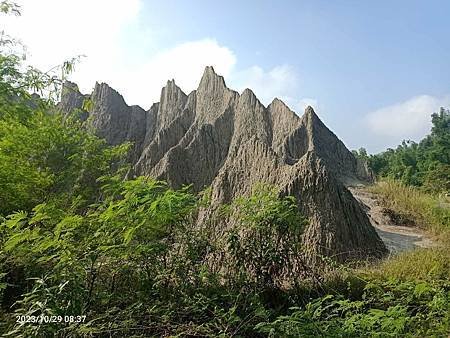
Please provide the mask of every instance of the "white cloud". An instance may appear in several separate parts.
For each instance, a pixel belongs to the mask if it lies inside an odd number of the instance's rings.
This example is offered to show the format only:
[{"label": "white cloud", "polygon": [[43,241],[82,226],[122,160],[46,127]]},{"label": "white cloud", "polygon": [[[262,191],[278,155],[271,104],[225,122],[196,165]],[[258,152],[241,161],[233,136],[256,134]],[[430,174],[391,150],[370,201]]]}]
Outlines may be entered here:
[{"label": "white cloud", "polygon": [[112,66],[120,60],[121,53],[120,42],[122,30],[132,21],[136,19],[141,6],[140,0],[129,0],[125,2],[117,0],[79,0],[75,1],[63,0],[25,0],[20,2],[22,9],[22,16],[2,18],[5,31],[12,36],[20,38],[27,47],[30,54],[29,59],[30,63],[45,71],[73,57],[80,55],[87,55],[79,67],[79,74],[76,78],[92,82],[98,79],[107,78]]},{"label": "white cloud", "polygon": [[[230,87],[241,91],[247,87],[252,89],[265,105],[275,97],[282,99],[301,115],[305,102],[314,102],[297,97],[299,82],[294,69],[288,65],[279,65],[267,70],[255,65],[246,69],[236,69],[237,58],[234,52],[211,38],[184,42],[171,47],[162,47],[152,40],[157,32],[141,24],[139,18],[143,0],[39,0],[22,0],[22,17],[2,17],[2,26],[8,34],[21,39],[28,48],[30,54],[29,63],[45,71],[77,55],[86,55],[77,66],[71,80],[76,81],[83,92],[90,92],[95,82],[105,82],[120,92],[129,104],[138,104],[146,108],[159,99],[161,89],[169,79],[175,79],[176,83],[187,93],[197,87],[205,66],[212,65],[219,74],[223,75]],[[140,45],[137,57],[129,48]]]},{"label": "white cloud", "polygon": [[[29,63],[45,71],[75,56],[86,55],[76,67],[76,71],[72,74],[71,79],[79,84],[80,89],[85,92],[90,92],[95,82],[106,82],[123,94],[128,103],[148,107],[159,99],[161,89],[168,79],[174,78],[179,86],[187,92],[196,88],[206,65],[213,65],[217,72],[227,77],[236,63],[236,58],[233,52],[213,39],[206,39],[182,43],[170,48],[142,57],[139,62],[129,62],[134,56],[129,54],[127,41],[130,36],[129,28],[138,26],[138,16],[142,4],[142,0],[97,0],[93,1],[89,0],[25,0],[20,3],[22,7],[22,17],[6,17],[4,24],[6,32],[10,35],[20,38],[27,47],[30,54],[28,58]],[[133,43],[146,44],[152,35],[148,28],[139,27],[140,31],[133,31]]]},{"label": "white cloud", "polygon": [[419,95],[399,103],[379,109],[370,113],[366,117],[366,124],[372,132],[378,136],[387,137],[397,141],[408,139],[418,140],[428,133],[429,133],[431,125],[431,120],[430,116],[433,112],[437,112],[441,106],[450,106],[450,96],[440,97],[435,97],[427,95]]},{"label": "white cloud", "polygon": [[127,89],[126,97],[135,102],[144,102],[148,105],[159,100],[159,96],[161,89],[165,84],[168,79],[174,79],[177,84],[184,92],[189,92],[197,87],[206,65],[212,65],[216,72],[227,78],[232,70],[236,63],[236,58],[233,52],[226,47],[219,45],[214,39],[203,39],[205,40],[193,41],[180,44],[170,49],[165,50],[149,58],[144,64],[140,65],[132,72],[128,75],[130,84],[134,82],[142,85],[138,86],[133,86]]}]

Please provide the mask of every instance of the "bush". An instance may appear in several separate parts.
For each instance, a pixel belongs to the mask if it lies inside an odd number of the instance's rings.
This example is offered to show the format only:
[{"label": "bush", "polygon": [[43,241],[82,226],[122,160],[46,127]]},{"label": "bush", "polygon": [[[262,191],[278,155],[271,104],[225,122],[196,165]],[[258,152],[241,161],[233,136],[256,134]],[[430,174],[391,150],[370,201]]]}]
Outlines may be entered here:
[{"label": "bush", "polygon": [[310,302],[304,307],[292,307],[290,314],[280,316],[273,321],[259,323],[255,328],[258,332],[263,333],[270,337],[392,337],[407,336],[416,337],[445,336],[449,333],[450,317],[450,285],[448,281],[438,283],[416,282],[402,282],[394,279],[386,281],[374,280],[366,283],[361,298],[352,300],[339,295],[328,295]]},{"label": "bush", "polygon": [[232,205],[232,215],[235,225],[228,233],[228,249],[232,263],[232,273],[236,275],[243,275],[248,283],[254,283],[258,288],[269,287],[278,287],[289,277],[300,273],[299,268],[303,267],[301,255],[302,234],[307,221],[299,212],[295,199],[291,196],[279,198],[277,190],[269,186],[260,185],[255,187],[252,195],[247,198],[237,198]]}]

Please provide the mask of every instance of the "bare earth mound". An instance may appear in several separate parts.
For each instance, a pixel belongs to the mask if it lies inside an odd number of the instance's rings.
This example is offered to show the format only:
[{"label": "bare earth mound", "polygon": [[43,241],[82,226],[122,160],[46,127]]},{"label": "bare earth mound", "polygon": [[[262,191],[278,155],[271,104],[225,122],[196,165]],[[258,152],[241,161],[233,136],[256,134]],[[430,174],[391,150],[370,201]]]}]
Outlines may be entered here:
[{"label": "bare earth mound", "polygon": [[267,108],[259,101],[251,90],[247,89],[240,94],[226,87],[224,79],[215,73],[212,67],[206,67],[198,88],[187,96],[172,80],[162,89],[160,102],[156,103],[147,111],[137,106],[128,106],[120,94],[105,84],[96,84],[94,91],[89,95],[81,94],[74,83],[66,83],[60,106],[65,113],[82,108],[84,98],[91,98],[93,105],[89,112],[83,112],[82,117],[87,125],[95,129],[97,134],[113,144],[131,141],[134,145],[129,159],[133,166],[133,175],[149,175],[166,181],[175,188],[191,183],[197,191],[208,186],[212,187],[213,208],[223,203],[228,203],[236,197],[250,192],[253,185],[262,182],[274,184],[284,193],[297,196],[299,209],[309,218],[310,222],[304,236],[304,241],[309,257],[314,258],[318,254],[332,256],[341,261],[351,258],[379,257],[385,254],[387,250],[371,223],[364,209],[345,186],[350,183],[371,181],[372,177],[364,163],[359,162],[345,146],[322,122],[311,107],[306,108],[304,115],[300,118],[281,101],[275,98]]}]

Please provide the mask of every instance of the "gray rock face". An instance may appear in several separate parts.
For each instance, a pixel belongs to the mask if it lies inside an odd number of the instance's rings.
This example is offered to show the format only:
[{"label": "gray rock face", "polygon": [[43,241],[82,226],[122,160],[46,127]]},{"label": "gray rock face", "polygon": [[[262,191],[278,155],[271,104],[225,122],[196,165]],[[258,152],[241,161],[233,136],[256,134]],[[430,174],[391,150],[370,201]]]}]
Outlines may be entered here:
[{"label": "gray rock face", "polygon": [[[208,186],[212,186],[212,212],[218,205],[229,202],[238,196],[248,194],[256,183],[264,182],[278,186],[282,194],[296,195],[299,208],[311,220],[303,238],[306,249],[312,259],[320,255],[332,255],[342,260],[352,257],[381,256],[387,251],[371,224],[365,212],[346,187],[348,183],[373,180],[370,171],[364,163],[359,162],[345,146],[322,122],[310,106],[300,118],[277,98],[266,108],[248,88],[240,94],[226,87],[224,79],[215,73],[212,67],[206,67],[198,88],[186,96],[172,79],[162,90],[160,102],[154,104],[147,112],[136,106],[129,107],[118,93],[105,84],[97,84],[90,97],[93,103],[87,123],[111,144],[119,144],[128,140],[134,144],[130,158],[136,175],[147,175],[166,180],[174,189],[189,183],[198,191]],[[72,88],[62,99],[60,106],[66,112],[81,107],[84,97],[73,84],[68,84]]]},{"label": "gray rock face", "polygon": [[[138,159],[142,151],[142,146],[146,136],[147,124],[147,119],[150,119],[149,114],[138,106],[128,106],[121,95],[116,91],[104,83],[100,84],[96,82],[93,92],[89,95],[82,95],[79,91],[77,85],[66,81],[63,86],[62,97],[59,106],[63,112],[70,112],[76,109],[80,110],[83,114],[81,119],[85,120],[88,127],[94,129],[97,135],[105,139],[110,145],[117,145],[126,142],[132,142],[133,144],[129,159],[134,162]],[[91,111],[87,112],[83,110],[83,103],[85,99],[91,99],[93,106]],[[150,121],[151,125],[155,122]]]},{"label": "gray rock face", "polygon": [[61,100],[58,104],[58,107],[64,112],[71,112],[77,109],[81,113],[79,116],[84,122],[88,117],[88,112],[82,109],[84,101],[89,98],[89,95],[85,95],[81,94],[76,84],[68,81],[65,81],[63,85],[62,91]]}]

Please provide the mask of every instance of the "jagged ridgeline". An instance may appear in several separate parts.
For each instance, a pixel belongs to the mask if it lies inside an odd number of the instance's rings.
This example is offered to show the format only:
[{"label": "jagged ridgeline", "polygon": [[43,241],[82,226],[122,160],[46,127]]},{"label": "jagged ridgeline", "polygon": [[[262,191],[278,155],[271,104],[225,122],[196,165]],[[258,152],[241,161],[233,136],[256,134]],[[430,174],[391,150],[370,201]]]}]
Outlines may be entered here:
[{"label": "jagged ridgeline", "polygon": [[283,193],[295,196],[300,210],[307,216],[310,222],[304,234],[305,249],[311,258],[319,255],[331,255],[340,260],[384,255],[386,249],[361,206],[347,189],[346,185],[373,180],[371,173],[322,122],[311,107],[307,107],[303,116],[299,117],[277,98],[266,107],[259,101],[251,90],[247,89],[241,94],[228,88],[222,76],[217,75],[212,67],[206,67],[198,88],[187,95],[172,80],[162,89],[160,102],[156,103],[147,111],[138,106],[128,106],[121,95],[104,83],[95,85],[94,91],[89,95],[82,95],[75,84],[66,82],[59,107],[66,113],[82,108],[84,99],[88,97],[92,103],[90,108],[80,116],[102,137],[109,143],[115,145],[128,141],[134,144],[129,158],[135,175],[149,175],[168,182],[174,189],[189,183],[198,191],[207,186],[212,186],[212,210],[223,203],[228,203],[238,196],[249,193],[254,185],[262,182],[276,185]]}]

